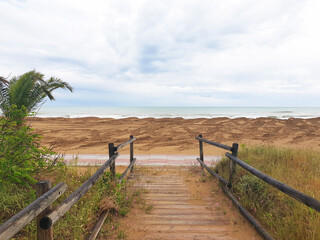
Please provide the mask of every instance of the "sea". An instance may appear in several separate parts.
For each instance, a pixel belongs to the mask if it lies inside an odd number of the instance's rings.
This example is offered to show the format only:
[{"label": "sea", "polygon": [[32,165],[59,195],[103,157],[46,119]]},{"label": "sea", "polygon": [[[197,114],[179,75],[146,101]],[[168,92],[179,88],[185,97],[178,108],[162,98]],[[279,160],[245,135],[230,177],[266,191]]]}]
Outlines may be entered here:
[{"label": "sea", "polygon": [[158,107],[99,107],[94,107],[90,106],[86,107],[74,107],[42,106],[38,112],[36,117],[53,117],[76,118],[88,117],[109,118],[119,119],[132,117],[143,118],[182,118],[186,119],[207,118],[214,118],[225,117],[233,119],[242,117],[251,118],[256,118],[265,117],[279,119],[299,118],[306,119],[320,117],[320,107]]}]

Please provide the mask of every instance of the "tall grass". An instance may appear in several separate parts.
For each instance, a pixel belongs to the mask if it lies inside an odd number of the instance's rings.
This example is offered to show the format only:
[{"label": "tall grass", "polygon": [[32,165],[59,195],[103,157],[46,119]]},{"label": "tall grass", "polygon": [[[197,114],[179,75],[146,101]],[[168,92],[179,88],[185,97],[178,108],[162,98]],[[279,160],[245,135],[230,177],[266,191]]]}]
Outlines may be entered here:
[{"label": "tall grass", "polygon": [[[312,209],[295,200],[267,184],[238,166],[237,167],[233,187],[234,192],[238,199],[276,239],[297,239],[316,240],[320,239],[320,214]],[[313,150],[303,149],[295,150],[290,148],[267,146],[257,146],[249,147],[242,145],[239,154],[239,158],[252,166],[274,178],[302,192],[320,200],[320,153]],[[228,180],[229,168],[229,160],[225,159],[217,165],[215,170]]]}]

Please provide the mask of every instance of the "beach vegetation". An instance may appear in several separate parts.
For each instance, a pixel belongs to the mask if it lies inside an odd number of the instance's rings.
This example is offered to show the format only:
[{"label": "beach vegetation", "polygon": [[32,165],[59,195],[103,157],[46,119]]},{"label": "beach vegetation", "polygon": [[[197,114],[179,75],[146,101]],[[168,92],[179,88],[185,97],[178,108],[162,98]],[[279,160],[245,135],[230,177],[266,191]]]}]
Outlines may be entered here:
[{"label": "beach vegetation", "polygon": [[34,177],[36,174],[50,171],[54,168],[62,166],[62,162],[57,158],[51,157],[54,153],[50,148],[42,147],[40,145],[41,136],[33,132],[33,130],[30,126],[26,125],[23,119],[28,115],[27,111],[25,107],[18,108],[13,104],[9,109],[10,114],[6,117],[0,118],[0,184],[4,184],[6,182],[17,184],[30,185],[36,181]]},{"label": "beach vegetation", "polygon": [[[243,206],[264,226],[275,239],[319,239],[320,233],[320,213],[308,207],[269,185],[246,171],[237,165],[233,186],[234,193]],[[249,146],[242,145],[239,154],[239,158],[254,167],[272,177],[308,195],[320,200],[320,192],[318,191],[320,184],[320,155],[318,151],[307,149],[293,149],[286,147],[260,146]],[[214,169],[227,180],[229,173],[229,159],[224,159]]]},{"label": "beach vegetation", "polygon": [[73,88],[67,83],[58,78],[52,77],[45,81],[43,74],[34,70],[25,73],[19,76],[11,78],[10,81],[0,76],[0,108],[5,117],[6,116],[10,115],[11,106],[15,105],[19,110],[24,106],[27,112],[30,113],[34,111],[48,98],[51,100],[55,100],[52,92],[57,89],[64,89],[68,90],[72,92]]},{"label": "beach vegetation", "polygon": [[[117,183],[111,180],[111,175],[108,170],[98,181],[53,227],[55,239],[84,239],[90,232],[102,211],[106,210],[110,212],[98,236],[102,239],[118,239],[119,236],[124,237],[125,235],[119,224],[120,219],[128,214],[135,205],[142,201],[141,195],[139,189],[133,189],[129,182]],[[1,224],[36,199],[35,191],[29,187],[6,183],[3,188],[0,188],[0,224]],[[94,167],[66,166],[62,169],[56,169],[36,176],[37,180],[49,179],[53,182],[53,186],[61,182],[66,182],[68,186],[68,190],[54,203],[54,207],[60,203],[68,196],[84,183],[98,168]],[[36,228],[35,221],[32,221],[15,236],[15,239],[36,239]],[[117,181],[120,175],[120,174],[117,174]]]}]

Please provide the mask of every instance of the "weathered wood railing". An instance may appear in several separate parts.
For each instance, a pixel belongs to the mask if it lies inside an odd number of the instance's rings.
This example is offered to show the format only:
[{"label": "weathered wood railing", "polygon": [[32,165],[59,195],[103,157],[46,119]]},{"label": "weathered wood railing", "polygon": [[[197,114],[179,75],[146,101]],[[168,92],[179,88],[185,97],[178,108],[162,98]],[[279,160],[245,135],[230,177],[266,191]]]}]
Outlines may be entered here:
[{"label": "weathered wood railing", "polygon": [[[221,182],[223,190],[226,194],[238,208],[241,213],[255,228],[260,235],[265,239],[271,240],[273,239],[270,235],[244,207],[237,201],[232,192],[232,184],[233,178],[235,174],[235,169],[236,165],[238,165],[247,171],[254,175],[268,184],[278,189],[289,196],[312,208],[320,213],[320,201],[319,201],[284,184],[265,174],[242,161],[237,157],[238,153],[238,143],[233,143],[232,147],[204,139],[200,133],[199,136],[195,137],[199,142],[200,158],[196,158],[201,165],[201,167],[205,168],[210,174],[217,178]],[[231,154],[226,152],[225,156],[229,158],[230,173],[229,174],[229,180],[225,179],[215,172],[204,163],[203,150],[203,142],[207,143],[214,146],[224,149],[231,152]]]},{"label": "weathered wood railing", "polygon": [[[127,141],[115,147],[113,143],[109,143],[109,158],[90,178],[52,210],[51,204],[59,198],[67,189],[67,185],[64,183],[60,183],[51,189],[51,182],[47,181],[42,181],[36,184],[37,195],[37,199],[29,205],[0,226],[0,239],[5,240],[10,239],[24,227],[34,219],[37,218],[37,240],[53,240],[53,230],[52,226],[75,204],[77,203],[82,196],[86,194],[89,190],[97,181],[109,167],[112,174],[112,180],[115,180],[116,174],[115,161],[119,155],[118,151],[130,143],[130,163],[128,167],[121,176],[119,181],[122,181],[126,176],[129,171],[132,171],[134,164],[136,160],[133,155],[133,142],[137,139],[130,135],[130,140]],[[108,214],[104,211],[101,216],[87,239],[95,239]]]}]

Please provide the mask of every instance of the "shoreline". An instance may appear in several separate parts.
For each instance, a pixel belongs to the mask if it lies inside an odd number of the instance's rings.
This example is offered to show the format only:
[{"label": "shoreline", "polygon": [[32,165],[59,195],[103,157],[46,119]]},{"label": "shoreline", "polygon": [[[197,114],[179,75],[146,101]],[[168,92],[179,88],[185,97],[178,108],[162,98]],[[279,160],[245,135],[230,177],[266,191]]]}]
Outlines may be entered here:
[{"label": "shoreline", "polygon": [[144,106],[120,106],[116,107],[100,106],[90,106],[92,107],[84,106],[72,107],[44,106],[39,112],[37,116],[40,117],[61,117],[72,118],[93,117],[104,118],[125,119],[131,117],[136,117],[140,119],[149,118],[161,119],[164,118],[177,118],[181,117],[185,119],[193,119],[204,118],[208,119],[222,117],[227,117],[233,119],[242,117],[253,118],[253,119],[262,117],[282,119],[287,119],[291,117],[306,119],[320,117],[320,107],[207,107],[195,106],[191,107],[163,106],[154,106],[150,107]]},{"label": "shoreline", "polygon": [[191,120],[212,119],[219,119],[224,118],[232,120],[235,119],[243,119],[241,118],[250,119],[270,119],[283,120],[296,119],[307,120],[320,119],[320,116],[316,117],[297,117],[279,118],[275,116],[270,116],[264,117],[266,116],[256,117],[229,117],[225,116],[217,117],[196,117],[194,118],[190,117],[190,118],[174,116],[176,117],[133,117],[135,116],[129,117],[121,117],[117,118],[109,117],[89,116],[73,117],[67,116],[69,117],[55,116],[37,116],[33,117],[27,117],[27,119],[34,119],[32,118],[41,119],[91,119],[89,118],[98,119],[106,119],[110,120],[110,119],[114,120],[133,119],[137,119],[141,120],[146,119],[180,119]]},{"label": "shoreline", "polygon": [[[295,118],[283,119],[266,118],[266,117],[253,119],[244,117],[231,119],[226,117],[188,119],[180,118],[140,118],[134,117],[119,119],[93,117],[73,118],[62,118],[64,117],[53,118],[31,117],[27,121],[35,131],[43,136],[42,144],[48,147],[53,146],[55,151],[59,153],[76,154],[107,154],[108,150],[107,147],[110,142],[117,144],[121,143],[129,139],[129,135],[133,135],[138,139],[135,143],[135,153],[140,154],[166,154],[197,155],[199,150],[198,142],[194,138],[200,133],[207,139],[229,145],[235,142],[242,144],[252,145],[263,144],[279,146],[304,147],[320,149],[320,117],[308,119]],[[226,151],[208,145],[204,146],[205,155],[220,155]],[[125,147],[121,153],[128,153],[129,149]]]}]

